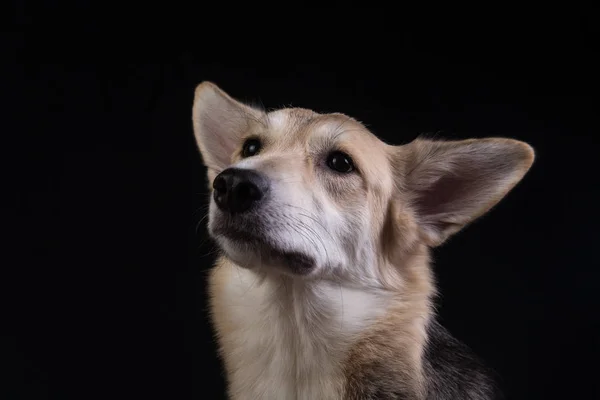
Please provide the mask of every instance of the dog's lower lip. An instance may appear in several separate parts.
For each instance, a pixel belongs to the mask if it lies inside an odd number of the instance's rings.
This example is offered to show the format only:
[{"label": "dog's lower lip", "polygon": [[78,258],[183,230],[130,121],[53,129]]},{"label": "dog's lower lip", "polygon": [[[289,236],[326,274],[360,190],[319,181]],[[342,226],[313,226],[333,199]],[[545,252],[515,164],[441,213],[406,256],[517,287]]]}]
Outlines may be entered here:
[{"label": "dog's lower lip", "polygon": [[268,244],[260,237],[263,236],[259,233],[251,232],[231,226],[226,227],[222,227],[215,230],[215,234],[223,236],[228,238],[232,240],[244,242],[255,242],[263,244]]},{"label": "dog's lower lip", "polygon": [[266,240],[262,238],[260,234],[249,232],[236,228],[229,227],[218,229],[214,232],[229,239],[252,244],[257,246],[257,250],[267,254],[271,260],[278,262],[292,268],[295,273],[300,274],[305,274],[311,271],[314,265],[314,260],[309,256],[299,252],[293,251],[286,251],[278,249]]},{"label": "dog's lower lip", "polygon": [[312,269],[314,265],[314,261],[309,257],[301,253],[297,252],[280,252],[276,251],[276,254],[272,254],[274,258],[281,260],[281,262],[293,268],[295,273],[302,274],[308,273]]}]

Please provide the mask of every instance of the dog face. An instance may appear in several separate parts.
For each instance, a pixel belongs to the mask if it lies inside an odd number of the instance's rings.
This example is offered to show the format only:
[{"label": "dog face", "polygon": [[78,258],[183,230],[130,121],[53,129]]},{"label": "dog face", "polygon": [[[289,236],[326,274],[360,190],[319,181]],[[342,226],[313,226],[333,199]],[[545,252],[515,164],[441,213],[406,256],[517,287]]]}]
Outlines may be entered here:
[{"label": "dog face", "polygon": [[304,278],[332,278],[362,285],[381,285],[383,264],[392,264],[420,244],[435,246],[492,207],[522,178],[533,162],[533,150],[527,144],[509,139],[487,139],[447,142],[418,139],[404,146],[391,146],[382,142],[357,121],[343,114],[319,114],[309,110],[293,108],[267,112],[249,107],[233,99],[213,84],[205,81],[196,90],[193,111],[194,132],[206,167],[212,192],[209,214],[209,232],[229,258],[242,267],[257,269],[266,273],[281,273]]}]

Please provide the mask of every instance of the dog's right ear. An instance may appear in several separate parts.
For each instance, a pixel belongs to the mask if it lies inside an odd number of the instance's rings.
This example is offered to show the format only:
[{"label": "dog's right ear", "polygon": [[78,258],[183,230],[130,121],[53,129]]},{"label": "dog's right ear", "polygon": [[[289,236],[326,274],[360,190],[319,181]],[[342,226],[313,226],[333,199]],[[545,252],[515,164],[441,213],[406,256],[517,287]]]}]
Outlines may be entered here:
[{"label": "dog's right ear", "polygon": [[232,163],[232,159],[236,151],[241,145],[242,138],[249,128],[251,123],[260,119],[261,112],[239,102],[232,98],[213,83],[209,82],[203,82],[196,87],[192,115],[194,134],[205,165],[208,170],[209,181],[213,180],[216,175]]}]

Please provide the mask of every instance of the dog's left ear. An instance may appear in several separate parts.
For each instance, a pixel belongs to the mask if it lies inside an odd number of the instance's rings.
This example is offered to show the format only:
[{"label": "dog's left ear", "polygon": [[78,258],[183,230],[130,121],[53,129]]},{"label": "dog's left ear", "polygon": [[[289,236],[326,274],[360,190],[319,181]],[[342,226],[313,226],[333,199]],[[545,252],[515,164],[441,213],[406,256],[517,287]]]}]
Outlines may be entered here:
[{"label": "dog's left ear", "polygon": [[397,146],[395,158],[396,171],[399,175],[400,190],[404,193],[415,210],[420,231],[427,244],[431,246],[437,246],[466,225],[485,213],[502,199],[524,176],[532,165],[534,158],[534,150],[526,143],[510,139],[491,138],[457,141],[437,141],[418,139],[404,146]]},{"label": "dog's left ear", "polygon": [[205,81],[197,86],[195,93],[192,114],[194,132],[204,163],[208,170],[208,175],[210,182],[221,171],[231,164],[234,153],[241,145],[241,139],[252,123],[260,120],[261,112],[242,103],[232,98],[212,82]]}]

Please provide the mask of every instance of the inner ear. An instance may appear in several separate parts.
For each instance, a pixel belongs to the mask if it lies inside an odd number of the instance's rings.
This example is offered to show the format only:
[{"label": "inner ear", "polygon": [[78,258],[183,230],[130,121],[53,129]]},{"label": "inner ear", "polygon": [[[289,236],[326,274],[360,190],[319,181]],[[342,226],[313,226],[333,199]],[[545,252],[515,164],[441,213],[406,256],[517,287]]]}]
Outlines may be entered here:
[{"label": "inner ear", "polygon": [[[426,218],[429,225],[437,231],[444,231],[451,230],[453,226],[459,229],[456,223],[444,218],[444,215],[451,215],[453,207],[459,209],[466,206],[455,200],[463,197],[466,199],[476,195],[477,187],[476,178],[466,170],[463,176],[459,176],[452,174],[443,175],[429,187],[424,190],[415,189],[416,202],[418,214]],[[468,192],[474,192],[472,195]]]}]

